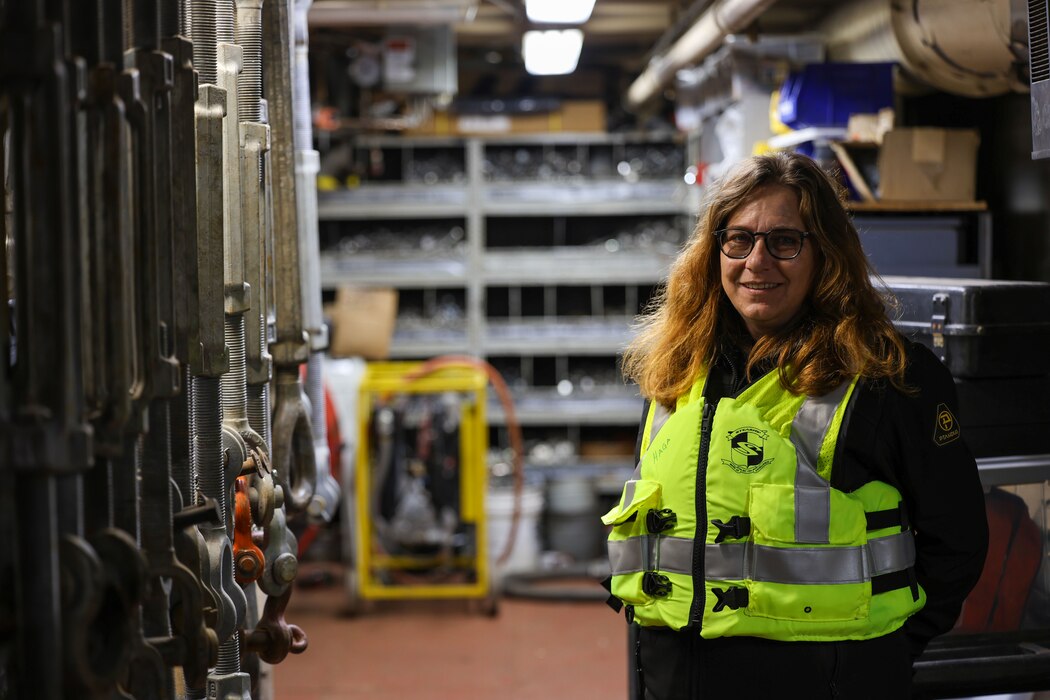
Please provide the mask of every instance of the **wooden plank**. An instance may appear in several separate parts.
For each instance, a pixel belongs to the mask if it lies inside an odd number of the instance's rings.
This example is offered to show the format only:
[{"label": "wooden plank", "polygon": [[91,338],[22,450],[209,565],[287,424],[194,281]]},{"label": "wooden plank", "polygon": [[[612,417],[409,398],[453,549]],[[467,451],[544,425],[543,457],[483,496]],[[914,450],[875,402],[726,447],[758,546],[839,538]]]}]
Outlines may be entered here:
[{"label": "wooden plank", "polygon": [[829,145],[841,164],[854,188],[866,203],[875,202],[876,199],[863,175],[847,151],[841,144],[834,142],[830,142]]},{"label": "wooden plank", "polygon": [[884,200],[873,202],[846,202],[847,208],[854,212],[892,212],[913,213],[936,212],[963,212],[986,211],[988,207],[986,202],[982,200],[970,201],[937,201]]}]

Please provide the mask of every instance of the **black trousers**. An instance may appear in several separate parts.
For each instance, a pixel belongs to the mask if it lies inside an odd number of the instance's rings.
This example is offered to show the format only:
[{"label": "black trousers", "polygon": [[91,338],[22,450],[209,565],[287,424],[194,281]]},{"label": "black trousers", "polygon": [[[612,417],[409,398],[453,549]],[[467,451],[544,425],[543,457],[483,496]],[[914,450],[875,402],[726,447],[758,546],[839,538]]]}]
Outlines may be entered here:
[{"label": "black trousers", "polygon": [[905,700],[911,696],[912,660],[908,644],[901,630],[872,640],[831,642],[783,642],[747,637],[706,640],[692,634],[660,628],[638,628],[637,661],[645,700],[748,700],[752,698],[787,698],[858,700]]}]

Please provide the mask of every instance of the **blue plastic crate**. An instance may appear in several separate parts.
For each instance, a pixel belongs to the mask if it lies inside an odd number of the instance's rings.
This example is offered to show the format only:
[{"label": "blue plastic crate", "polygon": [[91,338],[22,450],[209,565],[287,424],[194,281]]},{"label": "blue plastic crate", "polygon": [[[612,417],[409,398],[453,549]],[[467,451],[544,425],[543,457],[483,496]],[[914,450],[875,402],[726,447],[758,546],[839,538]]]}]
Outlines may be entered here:
[{"label": "blue plastic crate", "polygon": [[790,73],[781,87],[777,111],[779,119],[787,126],[795,130],[811,127],[846,127],[850,114],[861,113],[875,113],[884,107],[893,107],[893,63],[823,63],[806,65],[801,71]]}]

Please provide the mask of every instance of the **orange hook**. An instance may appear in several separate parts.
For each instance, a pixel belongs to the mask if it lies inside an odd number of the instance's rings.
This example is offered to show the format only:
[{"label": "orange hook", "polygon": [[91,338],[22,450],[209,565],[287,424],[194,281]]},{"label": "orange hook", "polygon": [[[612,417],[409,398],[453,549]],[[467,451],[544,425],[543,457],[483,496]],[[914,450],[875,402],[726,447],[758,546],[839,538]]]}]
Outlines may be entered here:
[{"label": "orange hook", "polygon": [[235,577],[238,584],[245,585],[255,581],[262,575],[265,565],[265,557],[261,549],[255,545],[252,536],[252,518],[249,498],[247,492],[248,484],[247,477],[242,476],[237,479],[235,487],[235,513],[234,524],[235,528],[233,547],[235,566]]}]

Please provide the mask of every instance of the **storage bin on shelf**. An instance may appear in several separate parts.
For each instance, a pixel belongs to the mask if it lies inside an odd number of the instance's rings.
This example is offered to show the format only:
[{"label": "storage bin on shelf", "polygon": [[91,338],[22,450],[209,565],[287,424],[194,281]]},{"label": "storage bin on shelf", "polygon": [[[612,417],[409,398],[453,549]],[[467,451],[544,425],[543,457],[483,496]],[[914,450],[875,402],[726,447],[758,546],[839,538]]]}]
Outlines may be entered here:
[{"label": "storage bin on shelf", "polygon": [[782,123],[795,130],[813,127],[846,127],[851,113],[876,113],[881,109],[893,106],[893,63],[842,63],[830,62],[812,64],[789,74],[780,89],[777,116]]}]

